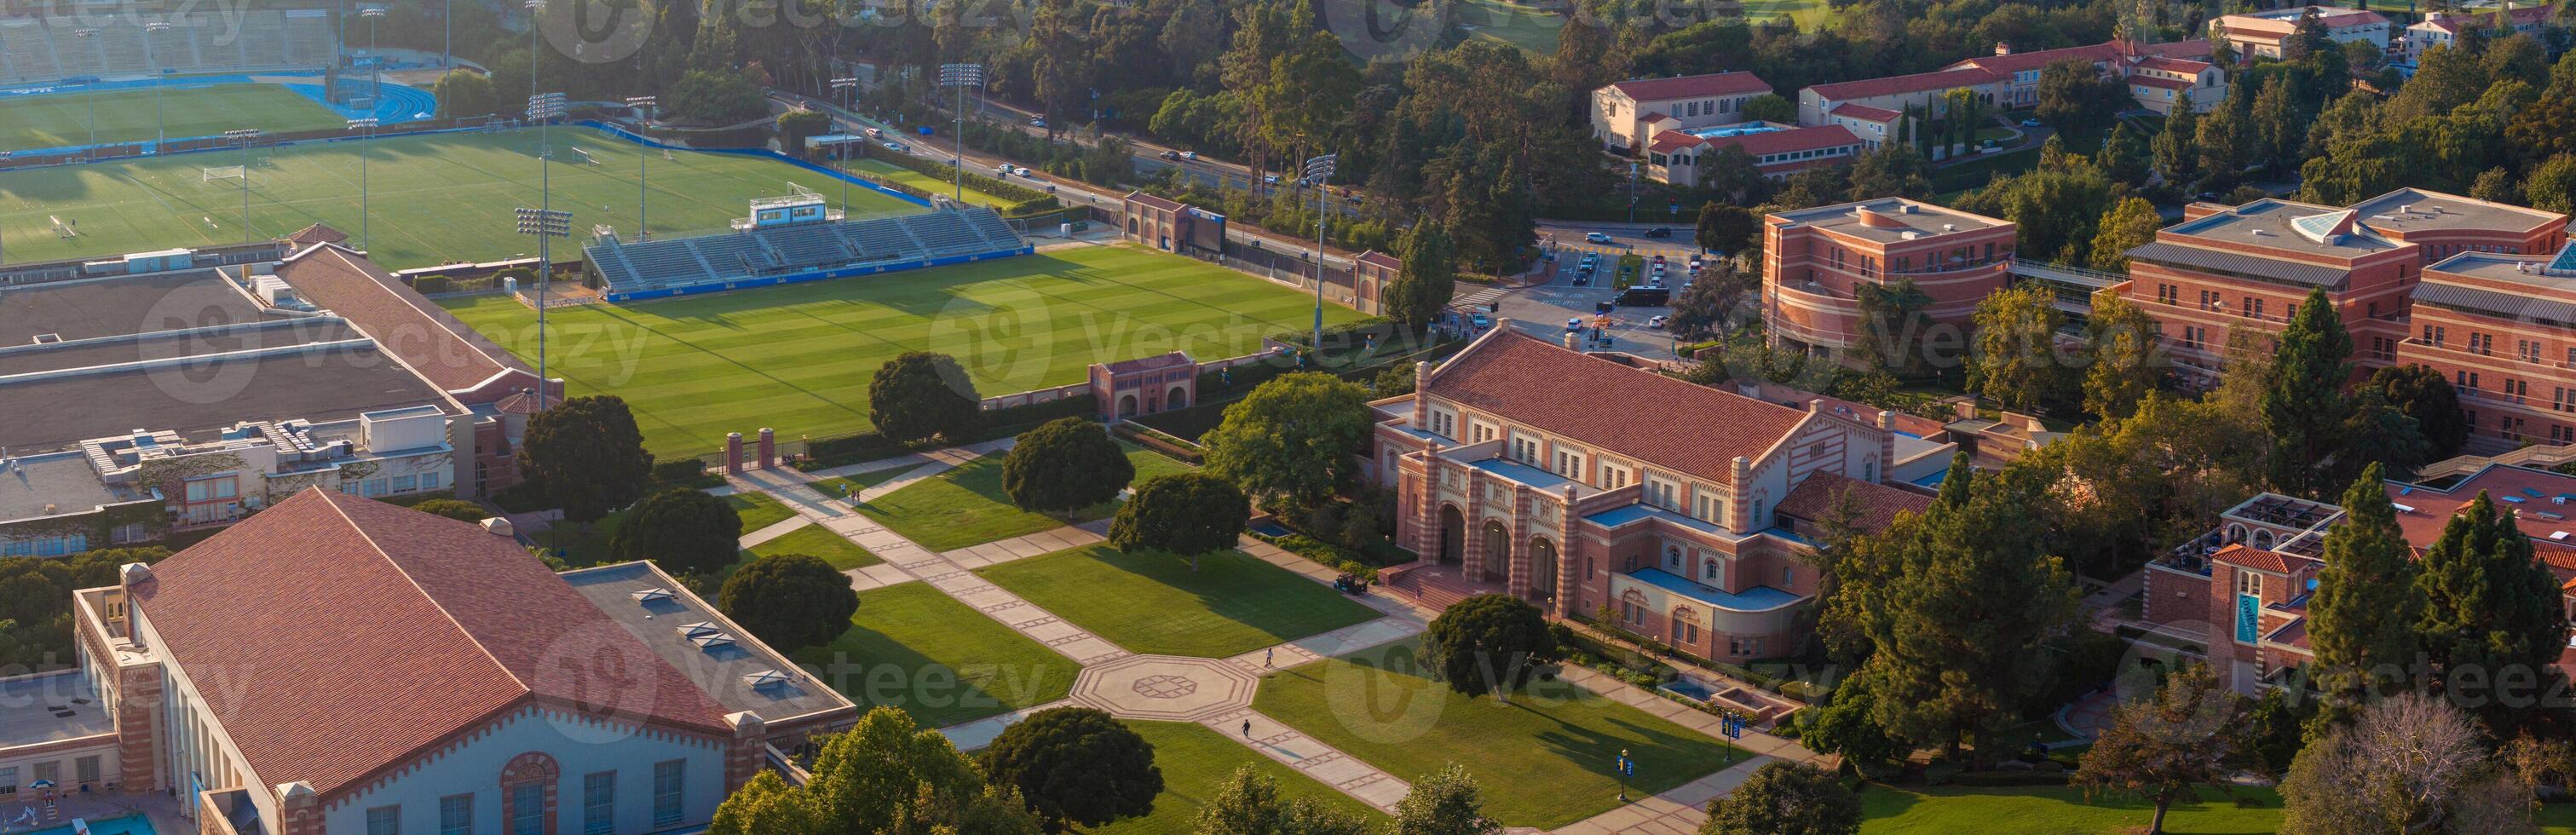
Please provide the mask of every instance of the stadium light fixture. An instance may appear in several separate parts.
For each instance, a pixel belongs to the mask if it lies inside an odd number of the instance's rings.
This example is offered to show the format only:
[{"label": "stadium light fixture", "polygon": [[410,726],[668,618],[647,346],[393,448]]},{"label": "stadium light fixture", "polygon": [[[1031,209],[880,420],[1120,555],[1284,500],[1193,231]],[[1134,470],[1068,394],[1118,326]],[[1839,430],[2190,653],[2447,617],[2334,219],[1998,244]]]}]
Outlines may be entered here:
[{"label": "stadium light fixture", "polygon": [[262,135],[260,128],[227,130],[221,135],[225,138],[238,140],[241,149],[242,219],[246,242],[252,240],[253,233],[250,217],[250,162],[248,152],[253,140]]},{"label": "stadium light fixture", "polygon": [[385,17],[388,11],[382,6],[366,6],[360,8],[359,15],[368,21],[370,40],[368,58],[370,71],[370,80],[368,92],[371,103],[381,93],[381,67],[382,59],[378,50],[377,29],[377,21]]},{"label": "stadium light fixture", "polygon": [[[163,119],[162,110],[162,92],[167,76],[166,71],[154,75],[154,101],[155,105],[156,137],[153,153],[156,157],[165,152],[166,138],[166,124]],[[148,33],[159,33],[171,30],[171,24],[165,21],[153,21],[145,24],[144,29]],[[148,50],[150,38],[147,33],[146,45]]]},{"label": "stadium light fixture", "polygon": [[[849,218],[848,190],[849,186],[847,140],[845,136],[836,148],[840,170],[838,178],[841,182],[841,202],[844,221]],[[854,110],[854,101],[858,80],[854,77],[834,77],[828,82],[834,92],[842,94],[844,110]],[[841,121],[839,116],[827,113],[835,134],[841,133]]]},{"label": "stadium light fixture", "polygon": [[369,251],[371,218],[369,210],[368,159],[370,155],[371,143],[380,122],[374,116],[347,120],[347,130],[363,131],[361,145],[361,220],[360,251]]},{"label": "stadium light fixture", "polygon": [[962,177],[965,167],[963,163],[963,123],[965,119],[964,95],[967,87],[982,87],[985,82],[985,67],[979,63],[950,63],[941,65],[940,82],[942,86],[956,87],[958,94],[956,113],[956,152],[953,175],[955,186],[954,202],[962,203]]},{"label": "stadium light fixture", "polygon": [[[1318,193],[1318,232],[1316,252],[1316,303],[1314,313],[1313,337],[1309,352],[1316,354],[1317,370],[1320,370],[1324,310],[1325,242],[1329,208],[1325,183],[1337,170],[1338,154],[1325,154],[1307,159],[1303,165],[1303,178],[1314,186]],[[1357,286],[1356,267],[1354,263],[1354,288]]]},{"label": "stadium light fixture", "polygon": [[550,404],[548,368],[547,314],[550,300],[548,291],[551,274],[550,244],[553,239],[570,235],[571,212],[539,208],[519,207],[514,212],[518,234],[537,237],[539,246],[539,269],[537,277],[537,301],[539,349],[538,390],[540,412]]},{"label": "stadium light fixture", "polygon": [[649,240],[649,228],[646,223],[649,189],[646,183],[646,168],[649,157],[646,132],[649,118],[646,114],[658,108],[658,98],[654,96],[638,96],[625,99],[625,103],[638,112],[636,133],[638,145],[639,198],[637,236],[638,242]]}]

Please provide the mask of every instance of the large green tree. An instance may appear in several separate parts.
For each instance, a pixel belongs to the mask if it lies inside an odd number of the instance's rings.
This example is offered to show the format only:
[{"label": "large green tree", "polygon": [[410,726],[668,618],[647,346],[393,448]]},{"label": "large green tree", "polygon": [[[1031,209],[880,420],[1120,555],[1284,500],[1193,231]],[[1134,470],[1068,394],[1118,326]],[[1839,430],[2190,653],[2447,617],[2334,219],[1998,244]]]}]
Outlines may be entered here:
[{"label": "large green tree", "polygon": [[1431,672],[1450,689],[1470,697],[1498,693],[1507,701],[1509,692],[1525,685],[1540,663],[1554,655],[1557,647],[1542,610],[1515,595],[1479,594],[1447,607],[1427,625],[1423,646],[1424,659]]},{"label": "large green tree", "polygon": [[1233,548],[1245,529],[1251,506],[1246,496],[1232,481],[1207,472],[1187,472],[1154,477],[1138,485],[1133,496],[1119,508],[1108,532],[1108,542],[1123,551],[1154,550],[1192,556],[1194,571],[1198,555]]},{"label": "large green tree", "polygon": [[1148,814],[1165,785],[1163,774],[1154,761],[1154,746],[1110,714],[1092,708],[1063,707],[1037,711],[1005,729],[982,754],[979,763],[992,782],[1017,788],[1050,831],[1059,832],[1074,826],[1092,828],[1119,818]]},{"label": "large green tree", "polygon": [[2124,82],[2108,77],[2089,59],[2071,58],[2052,63],[2041,70],[2036,89],[2037,100],[2036,117],[2062,132],[2091,134],[2110,124],[2118,111],[2129,99]]},{"label": "large green tree", "polygon": [[2087,412],[2106,419],[2123,419],[2134,413],[2147,396],[2156,390],[2167,372],[2167,359],[2157,338],[2157,323],[2138,306],[2114,295],[2097,299],[2085,326],[2089,360],[2082,382],[2083,405]]},{"label": "large green tree", "polygon": [[1354,476],[1355,456],[1365,451],[1372,425],[1366,390],[1319,371],[1286,374],[1261,385],[1244,399],[1225,408],[1221,424],[1202,437],[1208,471],[1234,480],[1250,496],[1285,499],[1304,506],[1325,499]]},{"label": "large green tree", "polygon": [[919,728],[909,716],[895,707],[873,708],[848,731],[819,738],[821,747],[810,770],[812,779],[803,786],[790,785],[767,770],[722,802],[709,829],[715,835],[869,835],[945,831],[986,835],[1036,835],[1042,828],[1017,791],[1006,785],[989,786],[973,760],[957,751],[947,737],[933,729]]},{"label": "large green tree", "polygon": [[670,573],[710,577],[739,559],[740,515],[728,499],[687,488],[671,488],[646,497],[626,513],[607,544],[611,557],[619,561],[652,561]]},{"label": "large green tree", "polygon": [[1401,243],[1402,260],[1400,272],[1393,284],[1384,290],[1383,313],[1391,320],[1418,328],[1435,321],[1455,293],[1456,253],[1443,227],[1438,223],[1420,222],[1407,232]]},{"label": "large green tree", "polygon": [[2028,411],[2044,403],[2064,399],[2073,387],[2075,369],[2070,357],[2058,351],[2056,339],[2064,318],[2051,291],[2034,283],[1999,291],[1979,301],[1972,315],[1974,338],[1969,377],[1973,391],[2011,410]]},{"label": "large green tree", "polygon": [[2243,698],[2219,685],[2208,665],[2187,662],[2171,674],[2151,699],[2113,707],[2111,722],[2081,759],[2072,783],[2092,792],[2138,797],[2154,804],[2148,835],[2161,835],[2168,810],[2175,802],[2196,802],[2205,787],[2227,792],[2240,769],[2237,760],[2245,747]]},{"label": "large green tree", "polygon": [[1699,835],[1856,835],[1861,831],[1862,809],[1859,798],[1832,773],[1806,764],[1775,760],[1756,770],[1734,789],[1708,802],[1708,819],[1699,830]]},{"label": "large green tree", "polygon": [[827,644],[851,628],[850,620],[861,603],[847,576],[819,558],[801,554],[783,554],[755,559],[726,579],[720,590],[719,607],[724,614],[774,648],[787,652]]},{"label": "large green tree", "polygon": [[633,416],[623,400],[610,394],[567,399],[530,418],[518,455],[523,472],[563,514],[564,519],[581,525],[594,522],[642,497],[650,482],[652,456],[643,449],[642,437]]},{"label": "large green tree", "polygon": [[2564,676],[2555,663],[2567,645],[2568,623],[2558,582],[2547,565],[2536,560],[2531,539],[2519,529],[2516,513],[2500,511],[2483,491],[2447,521],[2439,538],[2426,550],[2416,580],[2424,604],[2415,626],[2439,691],[2472,711],[2493,739],[2508,739],[2543,711],[2544,695],[2564,685]]},{"label": "large green tree", "polygon": [[2335,710],[2347,711],[2406,682],[2408,667],[2415,662],[2420,643],[2414,622],[2424,606],[2423,592],[2416,583],[2417,568],[2377,466],[2372,466],[2342,495],[2345,522],[2329,531],[2323,541],[2323,565],[2308,607],[2308,636],[2315,656],[2308,676]]},{"label": "large green tree", "polygon": [[1003,487],[1016,506],[1028,510],[1060,512],[1090,507],[1114,499],[1134,479],[1135,471],[1125,452],[1101,425],[1085,418],[1071,417],[1051,421],[1020,435],[1004,460]]},{"label": "large green tree", "polygon": [[1422,776],[1413,782],[1410,791],[1396,808],[1393,835],[1502,835],[1503,827],[1484,813],[1481,784],[1462,766],[1453,762],[1439,772]]},{"label": "large green tree", "polygon": [[2427,455],[2433,459],[2447,458],[2457,453],[2471,431],[2452,383],[2438,371],[2418,363],[2382,368],[2373,374],[2366,386],[2380,390],[2389,405],[2414,418],[2419,432],[2428,444]]},{"label": "large green tree", "polygon": [[869,387],[871,418],[882,435],[899,442],[913,442],[944,434],[954,438],[973,428],[979,420],[981,399],[971,380],[952,356],[913,350],[897,356],[877,369]]},{"label": "large green tree", "polygon": [[2093,268],[2111,272],[2124,272],[2128,264],[2127,251],[2152,242],[2162,222],[2153,204],[2143,198],[2133,196],[2118,200],[2103,218],[2091,244],[2091,259]]},{"label": "large green tree", "polygon": [[2266,429],[2272,440],[2270,475],[2275,488],[2298,496],[2316,497],[2331,486],[2319,479],[2331,457],[2342,451],[2340,438],[2352,411],[2342,391],[2352,374],[2352,342],[2324,288],[2313,288],[2279,336],[2273,367],[2260,404]]},{"label": "large green tree", "polygon": [[1367,835],[1374,830],[1370,823],[1308,798],[1285,798],[1280,795],[1277,781],[1248,763],[1238,766],[1218,791],[1200,807],[1193,832],[1197,835]]},{"label": "large green tree", "polygon": [[2503,835],[2538,832],[2532,821],[2533,787],[2493,758],[2471,717],[2441,698],[2407,691],[2369,705],[2349,727],[2336,726],[2301,750],[2279,787],[2284,807],[2280,831],[2286,835],[2343,835],[2368,832]]},{"label": "large green tree", "polygon": [[1695,242],[1703,249],[1720,254],[1732,254],[1750,245],[1754,237],[1759,231],[1759,219],[1749,210],[1740,206],[1711,201],[1703,206],[1696,223]]}]

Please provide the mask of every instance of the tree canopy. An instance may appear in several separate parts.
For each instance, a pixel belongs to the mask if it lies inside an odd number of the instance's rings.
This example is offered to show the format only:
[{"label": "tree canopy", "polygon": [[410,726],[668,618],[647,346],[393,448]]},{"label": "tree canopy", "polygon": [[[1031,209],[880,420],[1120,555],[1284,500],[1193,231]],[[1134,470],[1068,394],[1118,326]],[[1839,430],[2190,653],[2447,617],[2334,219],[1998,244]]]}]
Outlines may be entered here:
[{"label": "tree canopy", "polygon": [[2204,787],[2226,792],[2240,769],[2236,761],[2245,745],[2243,699],[2220,685],[2207,665],[2187,662],[2173,672],[2150,699],[2113,707],[2111,722],[2083,756],[2072,782],[2089,792],[2141,797],[2155,805],[2148,833],[2161,833],[2168,810],[2176,802],[2197,802]]},{"label": "tree canopy", "polygon": [[1133,479],[1136,471],[1121,447],[1101,425],[1077,416],[1054,420],[1020,435],[1004,460],[1003,487],[1015,505],[1026,510],[1064,512],[1093,506],[1115,499]]},{"label": "tree canopy", "polygon": [[980,756],[981,768],[996,784],[1016,787],[1051,833],[1073,827],[1096,827],[1119,818],[1150,813],[1165,784],[1162,772],[1154,762],[1154,746],[1108,713],[1091,708],[1063,707],[1040,710],[1007,727]]},{"label": "tree canopy", "polygon": [[687,488],[673,488],[648,496],[627,512],[609,540],[608,549],[615,561],[650,560],[672,574],[710,577],[738,560],[738,542],[742,534],[739,512],[728,499]]},{"label": "tree canopy", "polygon": [[850,621],[861,603],[847,576],[821,559],[803,554],[783,554],[755,559],[725,580],[720,590],[719,607],[724,614],[782,653],[827,644],[851,628]]},{"label": "tree canopy", "polygon": [[1354,477],[1354,456],[1365,450],[1372,424],[1365,390],[1323,372],[1301,372],[1283,375],[1259,386],[1246,398],[1225,408],[1221,424],[1201,437],[1208,470],[1235,481],[1248,494],[1309,504],[1327,497]]},{"label": "tree canopy", "polygon": [[1524,686],[1542,661],[1554,656],[1557,646],[1542,610],[1512,594],[1479,594],[1447,607],[1429,623],[1424,639],[1423,655],[1430,672],[1452,690],[1471,697],[1514,690]]},{"label": "tree canopy", "polygon": [[974,428],[980,418],[981,400],[971,380],[952,356],[913,350],[898,356],[876,369],[869,390],[870,415],[879,432],[890,439],[903,442],[919,441],[939,435],[957,436]]},{"label": "tree canopy", "polygon": [[1775,760],[1757,769],[1733,790],[1708,802],[1708,819],[1699,830],[1700,835],[1856,835],[1861,831],[1862,809],[1859,798],[1830,772],[1803,763]]},{"label": "tree canopy", "polygon": [[623,399],[610,395],[569,398],[531,417],[518,453],[524,476],[562,511],[565,520],[586,525],[642,497],[650,482],[652,456],[645,452],[639,428]]},{"label": "tree canopy", "polygon": [[848,732],[821,737],[808,784],[793,787],[766,768],[719,806],[709,829],[715,835],[873,835],[896,832],[972,832],[981,835],[1038,835],[1041,826],[1016,789],[1007,784],[988,785],[977,765],[935,729],[920,728],[900,709],[881,705],[871,710]]},{"label": "tree canopy", "polygon": [[1110,545],[1128,552],[1147,549],[1191,556],[1233,548],[1245,529],[1251,508],[1245,494],[1228,479],[1202,471],[1157,476],[1137,485],[1134,495],[1118,509],[1107,534]]}]

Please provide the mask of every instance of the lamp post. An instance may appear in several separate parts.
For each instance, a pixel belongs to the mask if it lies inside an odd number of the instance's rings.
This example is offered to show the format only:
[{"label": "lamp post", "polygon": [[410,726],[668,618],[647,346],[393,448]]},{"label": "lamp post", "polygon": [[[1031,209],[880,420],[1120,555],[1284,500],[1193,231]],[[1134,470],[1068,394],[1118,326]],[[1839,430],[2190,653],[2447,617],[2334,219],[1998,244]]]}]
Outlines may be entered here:
[{"label": "lamp post", "polygon": [[[153,152],[156,157],[165,152],[166,138],[166,124],[163,119],[162,102],[162,95],[167,76],[166,70],[155,74],[154,101],[155,105],[156,139]],[[172,28],[169,23],[160,21],[146,23],[144,29],[148,33],[168,32]],[[147,49],[151,38],[147,34],[146,39]]]},{"label": "lamp post", "polygon": [[368,160],[372,139],[378,126],[378,119],[373,116],[347,120],[347,130],[363,131],[361,142],[361,220],[360,251],[369,251],[371,217],[369,211]]},{"label": "lamp post", "polygon": [[1314,313],[1313,340],[1309,350],[1317,355],[1317,370],[1321,370],[1321,357],[1324,310],[1324,286],[1327,195],[1326,182],[1337,170],[1337,154],[1325,154],[1307,159],[1303,165],[1303,177],[1318,191],[1318,232],[1316,252],[1316,303]]},{"label": "lamp post", "polygon": [[[540,411],[549,402],[547,368],[547,324],[548,292],[551,276],[550,242],[553,238],[569,236],[570,212],[551,210],[550,177],[551,146],[546,141],[546,125],[564,112],[565,95],[561,93],[544,93],[530,96],[527,111],[528,117],[538,121],[541,128],[540,165],[541,171],[540,208],[519,208],[515,214],[519,234],[538,236],[540,269],[538,275],[539,380],[538,385]],[[532,0],[531,7],[542,7],[542,0]]]},{"label": "lamp post", "polygon": [[378,51],[377,32],[377,20],[386,16],[386,9],[381,6],[368,6],[360,8],[359,15],[368,21],[370,37],[370,47],[368,56],[370,71],[370,84],[367,92],[371,102],[376,101],[381,89],[381,57]]},{"label": "lamp post", "polygon": [[963,146],[963,124],[965,120],[964,100],[966,88],[970,86],[981,88],[984,83],[984,66],[979,63],[951,63],[941,65],[941,86],[956,87],[958,95],[956,114],[957,136],[956,141],[957,151],[954,160],[955,202],[962,203]]},{"label": "lamp post", "polygon": [[[849,180],[847,168],[847,138],[835,148],[835,158],[840,170],[842,212],[844,221],[848,219],[849,205],[847,201]],[[829,81],[831,89],[842,96],[844,100],[854,102],[855,89],[859,81],[854,77],[835,77]],[[840,133],[840,119],[833,115],[828,121],[833,127],[833,133]],[[851,105],[845,103],[844,110],[851,109]]]},{"label": "lamp post", "polygon": [[253,240],[250,216],[250,180],[248,152],[253,140],[262,135],[262,130],[253,128],[227,131],[222,135],[229,139],[237,139],[241,148],[242,216],[242,224],[245,231],[245,241]]},{"label": "lamp post", "polygon": [[639,200],[637,234],[637,241],[650,240],[647,222],[647,206],[649,202],[649,189],[646,180],[649,156],[645,133],[649,117],[647,113],[658,106],[658,98],[654,96],[627,97],[626,104],[638,111],[637,128],[639,167]]},{"label": "lamp post", "polygon": [[[97,82],[94,78],[84,83],[84,98],[88,113],[89,146],[97,146],[95,95]],[[100,51],[100,66],[104,69],[105,63],[103,45],[98,43],[99,30],[95,28],[82,28],[74,30],[73,34],[80,39],[90,42],[92,47]]]}]

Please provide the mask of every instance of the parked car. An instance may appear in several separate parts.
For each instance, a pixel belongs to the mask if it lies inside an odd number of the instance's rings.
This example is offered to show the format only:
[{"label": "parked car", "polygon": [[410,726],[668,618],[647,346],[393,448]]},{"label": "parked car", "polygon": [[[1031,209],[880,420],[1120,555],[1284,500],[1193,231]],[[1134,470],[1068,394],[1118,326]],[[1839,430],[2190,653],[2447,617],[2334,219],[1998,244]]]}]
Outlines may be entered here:
[{"label": "parked car", "polygon": [[1588,243],[1603,244],[1613,243],[1613,238],[1609,235],[1602,232],[1589,232],[1585,234],[1584,238]]},{"label": "parked car", "polygon": [[1644,237],[1651,238],[1669,238],[1673,235],[1673,230],[1667,227],[1658,227],[1647,230],[1644,234]]},{"label": "parked car", "polygon": [[995,172],[1000,175],[1007,176],[1012,173],[1013,167],[1007,163],[998,163],[995,168]]},{"label": "parked car", "polygon": [[1024,178],[1031,176],[1031,170],[1023,166],[1014,166],[1011,173]]},{"label": "parked car", "polygon": [[1030,126],[1043,128],[1047,126],[1044,118],[1033,116],[1028,121]]},{"label": "parked car", "polygon": [[1277,185],[1280,181],[1279,175],[1275,174],[1268,174],[1264,176],[1263,180],[1266,185]]},{"label": "parked car", "polygon": [[1491,321],[1485,313],[1480,312],[1472,315],[1470,320],[1473,326],[1480,329],[1490,327]]},{"label": "parked car", "polygon": [[1669,317],[1665,315],[1657,315],[1650,318],[1647,323],[1647,327],[1654,329],[1663,329],[1669,321]]},{"label": "parked car", "polygon": [[885,141],[880,144],[889,150],[899,152],[903,152],[908,149],[903,143],[892,141]]},{"label": "parked car", "polygon": [[2026,118],[2020,122],[2021,126],[2028,127],[2039,127],[2043,124],[2037,118]]},{"label": "parked car", "polygon": [[1187,161],[1195,161],[1199,158],[1194,151],[1180,151],[1180,159]]},{"label": "parked car", "polygon": [[1576,274],[1572,281],[1573,284],[1579,286],[1589,286],[1591,275],[1590,271],[1584,271]]},{"label": "parked car", "polygon": [[869,127],[865,129],[865,134],[870,137],[873,138],[881,136],[881,129],[874,127]]},{"label": "parked car", "polygon": [[1580,331],[1583,327],[1581,317],[1569,317],[1565,329],[1569,332]]},{"label": "parked car", "polygon": [[1613,301],[1602,301],[1596,303],[1595,308],[1596,314],[1606,314],[1610,313],[1614,310],[1616,305]]},{"label": "parked car", "polygon": [[1179,152],[1171,150],[1164,150],[1159,155],[1160,158],[1166,160],[1178,160],[1182,157]]}]

